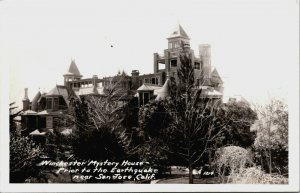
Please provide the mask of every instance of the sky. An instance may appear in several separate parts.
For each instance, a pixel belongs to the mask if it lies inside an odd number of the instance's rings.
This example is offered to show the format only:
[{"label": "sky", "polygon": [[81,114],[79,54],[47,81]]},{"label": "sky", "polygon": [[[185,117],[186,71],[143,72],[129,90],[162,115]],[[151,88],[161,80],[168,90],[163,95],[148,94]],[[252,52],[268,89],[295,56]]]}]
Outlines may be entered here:
[{"label": "sky", "polygon": [[153,52],[163,53],[167,46],[167,38],[178,24],[180,23],[191,39],[191,47],[198,55],[198,45],[204,43],[210,44],[212,65],[216,67],[224,82],[224,96],[241,95],[249,101],[256,103],[263,103],[272,98],[288,99],[290,93],[299,88],[290,82],[298,81],[299,65],[299,0],[293,0],[150,0],[111,0],[107,1],[43,0],[0,0],[0,64],[8,68],[9,102],[16,101],[19,107],[24,96],[24,88],[28,88],[31,100],[38,91],[46,92],[50,90],[57,84],[63,84],[63,74],[66,73],[72,59],[74,59],[83,77],[90,77],[95,74],[101,77],[115,75],[120,69],[130,74],[131,70],[139,70],[142,74],[153,73]]}]

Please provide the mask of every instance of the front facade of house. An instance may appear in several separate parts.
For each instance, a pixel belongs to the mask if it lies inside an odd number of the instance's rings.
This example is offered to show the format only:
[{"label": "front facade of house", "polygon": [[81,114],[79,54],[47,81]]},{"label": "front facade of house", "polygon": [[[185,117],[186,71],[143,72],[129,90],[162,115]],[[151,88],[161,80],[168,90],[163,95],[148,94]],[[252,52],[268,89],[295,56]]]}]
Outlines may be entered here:
[{"label": "front facade of house", "polygon": [[195,54],[194,50],[190,49],[190,38],[179,24],[168,38],[168,47],[164,50],[163,54],[154,53],[153,68],[155,72],[148,74],[140,75],[138,70],[133,70],[130,76],[123,72],[118,73],[116,76],[99,78],[96,74],[90,78],[83,78],[74,60],[72,60],[68,70],[63,76],[64,80],[64,85],[55,85],[53,89],[46,93],[42,93],[38,92],[34,98],[30,101],[28,97],[28,88],[25,89],[25,96],[23,100],[23,106],[22,125],[25,135],[39,135],[43,136],[48,130],[55,129],[63,127],[63,125],[59,125],[59,117],[63,114],[67,113],[70,106],[70,96],[79,98],[88,95],[105,96],[105,89],[117,83],[118,87],[122,90],[122,96],[119,98],[124,102],[131,100],[133,97],[137,97],[139,102],[138,106],[143,106],[151,100],[162,100],[169,96],[169,86],[170,78],[172,78],[179,84],[177,72],[181,65],[179,57],[180,53],[183,49],[189,53],[194,71],[194,77],[197,82],[197,88],[203,89],[205,94],[213,98],[222,98],[223,94],[223,83],[216,69],[212,68],[210,59],[211,55],[210,50],[210,45],[206,44],[199,45],[199,54]]}]

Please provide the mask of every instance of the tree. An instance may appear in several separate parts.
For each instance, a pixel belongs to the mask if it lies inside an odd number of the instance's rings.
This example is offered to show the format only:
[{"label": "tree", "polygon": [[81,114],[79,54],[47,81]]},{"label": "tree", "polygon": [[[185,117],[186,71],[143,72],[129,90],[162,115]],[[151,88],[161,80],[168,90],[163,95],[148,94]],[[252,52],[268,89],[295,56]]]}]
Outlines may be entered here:
[{"label": "tree", "polygon": [[231,120],[228,124],[225,131],[224,132],[225,137],[223,141],[223,145],[229,145],[240,146],[246,148],[250,147],[254,143],[255,137],[255,132],[250,130],[251,127],[257,118],[257,115],[255,111],[251,109],[250,105],[246,102],[241,101],[237,102],[235,101],[231,101],[226,104],[224,104],[229,116]]},{"label": "tree", "polygon": [[149,103],[139,109],[139,126],[140,128],[144,133],[145,140],[150,140],[151,138],[164,137],[164,135],[162,135],[165,130],[170,124],[172,120],[172,118],[168,112],[165,105],[165,101],[150,101]]},{"label": "tree", "polygon": [[128,135],[128,131],[123,127],[122,123],[124,119],[123,107],[123,103],[120,101],[124,94],[121,90],[119,83],[122,81],[119,80],[115,83],[107,86],[105,90],[105,96],[85,96],[80,99],[73,100],[74,108],[72,113],[76,127],[74,138],[74,152],[77,157],[84,159],[92,159],[103,160],[108,159],[114,161],[118,161],[125,157],[130,150],[129,148],[130,142],[130,135]]},{"label": "tree", "polygon": [[287,166],[288,168],[288,107],[283,101],[274,99],[264,106],[257,106],[256,109],[259,118],[253,128],[256,132],[256,137],[254,145],[255,148],[258,152],[260,159],[262,167],[265,161],[267,162],[269,174],[273,172],[271,171],[276,171],[280,173],[288,172]]},{"label": "tree", "polygon": [[10,133],[18,131],[17,130],[17,124],[21,121],[15,119],[21,115],[23,111],[21,110],[20,110],[16,112],[14,110],[18,108],[15,105],[14,107],[15,103],[16,102],[13,102],[9,104],[9,115]]},{"label": "tree", "polygon": [[37,169],[35,169],[40,157],[43,153],[43,149],[38,146],[30,139],[28,137],[18,136],[14,134],[11,134],[10,137],[10,182],[13,183],[22,183],[29,177],[35,176],[39,175]]},{"label": "tree", "polygon": [[154,167],[158,168],[160,173],[162,174],[167,171],[167,167],[170,162],[169,158],[169,149],[167,141],[168,137],[165,132],[167,127],[169,127],[170,123],[173,119],[167,111],[165,105],[165,101],[150,101],[149,103],[139,109],[139,122],[138,133],[139,139],[134,141],[138,143],[139,148],[137,152],[139,159],[150,162]]},{"label": "tree", "polygon": [[180,156],[188,167],[189,171],[189,183],[193,183],[193,176],[192,172],[195,165],[199,164],[209,149],[214,146],[215,142],[220,139],[227,124],[227,120],[221,120],[225,117],[228,117],[227,113],[224,108],[220,105],[220,100],[207,97],[202,89],[197,89],[194,77],[194,70],[192,66],[192,61],[188,51],[183,50],[180,56],[181,67],[177,72],[180,84],[175,86],[174,80],[172,81],[171,94],[171,99],[167,101],[167,107],[168,111],[173,118],[167,134],[170,138],[171,148],[172,152]]},{"label": "tree", "polygon": [[128,101],[124,106],[123,108],[124,118],[122,124],[122,125],[128,129],[132,129],[133,128],[138,127],[138,116],[139,112],[138,103],[138,98],[136,97],[134,97]]},{"label": "tree", "polygon": [[10,183],[23,183],[28,177],[33,176],[38,176],[38,171],[33,167],[37,164],[40,157],[43,153],[43,150],[30,139],[27,137],[21,136],[17,128],[17,123],[15,119],[20,115],[22,111],[15,112],[12,110],[18,108],[13,106],[16,103],[12,102],[14,103],[10,103],[9,111],[10,115],[10,156]]}]

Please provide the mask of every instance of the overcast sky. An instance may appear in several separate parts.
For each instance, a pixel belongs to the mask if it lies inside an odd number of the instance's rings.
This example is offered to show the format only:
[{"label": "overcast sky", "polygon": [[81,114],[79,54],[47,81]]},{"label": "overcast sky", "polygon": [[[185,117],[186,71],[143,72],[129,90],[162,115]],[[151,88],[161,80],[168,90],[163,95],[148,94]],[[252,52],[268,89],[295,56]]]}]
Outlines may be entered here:
[{"label": "overcast sky", "polygon": [[212,65],[216,67],[225,83],[225,96],[238,94],[243,96],[250,101],[263,102],[271,98],[287,98],[290,91],[295,88],[290,86],[291,81],[297,81],[299,60],[298,37],[299,30],[298,9],[299,4],[297,0],[209,0],[151,0],[146,1],[136,0],[116,0],[98,1],[26,0],[22,1],[10,0],[1,0],[0,5],[0,63],[9,68],[9,101],[17,101],[19,105],[24,95],[24,87],[29,88],[29,96],[31,100],[39,90],[47,92],[57,84],[63,84],[63,75],[67,70],[73,57],[83,77],[90,77],[95,74],[99,77],[114,75],[120,70],[124,70],[128,73],[135,69],[142,73],[153,73],[153,52],[162,53],[167,46],[167,38],[179,22],[191,38],[191,46],[198,54],[198,45],[202,43],[210,43],[212,48]]}]

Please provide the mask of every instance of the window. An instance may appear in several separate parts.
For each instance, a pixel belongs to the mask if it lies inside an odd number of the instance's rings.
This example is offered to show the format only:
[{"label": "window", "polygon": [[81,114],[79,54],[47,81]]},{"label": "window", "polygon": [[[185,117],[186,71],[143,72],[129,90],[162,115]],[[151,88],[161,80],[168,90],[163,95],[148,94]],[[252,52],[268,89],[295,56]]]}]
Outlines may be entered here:
[{"label": "window", "polygon": [[179,46],[178,42],[169,42],[169,47],[167,48],[171,49],[179,47]]},{"label": "window", "polygon": [[199,62],[195,62],[194,64],[194,68],[200,70],[200,63]]},{"label": "window", "polygon": [[46,117],[39,117],[38,122],[39,127],[42,128],[46,128]]},{"label": "window", "polygon": [[53,98],[53,110],[58,110],[59,106],[59,99],[57,98]]},{"label": "window", "polygon": [[151,79],[151,84],[156,84],[156,78],[154,77],[152,78]]},{"label": "window", "polygon": [[170,61],[171,67],[177,67],[177,60],[176,59],[173,59]]},{"label": "window", "polygon": [[150,97],[149,93],[144,93],[144,101],[143,105],[147,104],[149,102],[150,98]]},{"label": "window", "polygon": [[46,101],[46,109],[52,109],[52,98],[47,98]]},{"label": "window", "polygon": [[53,117],[52,120],[53,118],[52,125],[53,128],[58,128],[60,125],[61,127],[60,122],[58,117]]},{"label": "window", "polygon": [[63,97],[61,97],[63,96],[59,97],[59,109],[66,109],[67,107],[67,106]]},{"label": "window", "polygon": [[143,95],[144,97],[143,93],[139,93],[139,104],[140,106],[144,105],[144,98]]},{"label": "window", "polygon": [[145,78],[144,81],[144,83],[149,83],[149,79],[147,78]]},{"label": "window", "polygon": [[46,119],[46,128],[48,129],[52,129],[53,127],[53,117],[51,116],[47,116]]},{"label": "window", "polygon": [[196,79],[196,86],[200,86],[200,79]]},{"label": "window", "polygon": [[165,64],[164,63],[160,63],[159,61],[158,66],[158,70],[166,69],[165,68]]}]

